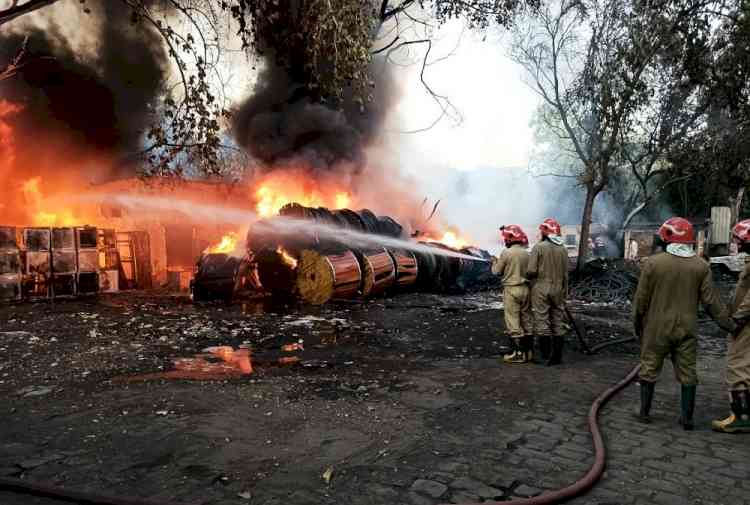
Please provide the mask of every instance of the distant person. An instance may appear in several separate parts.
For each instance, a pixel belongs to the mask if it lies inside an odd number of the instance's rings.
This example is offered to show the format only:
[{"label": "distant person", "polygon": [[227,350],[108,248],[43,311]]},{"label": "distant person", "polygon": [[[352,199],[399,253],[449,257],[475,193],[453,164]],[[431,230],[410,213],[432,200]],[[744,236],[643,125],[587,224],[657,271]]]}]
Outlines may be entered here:
[{"label": "distant person", "polygon": [[694,229],[690,221],[676,217],[666,221],[659,229],[659,238],[665,245],[666,252],[658,253],[652,256],[644,263],[638,284],[634,302],[634,330],[639,339],[641,349],[640,364],[641,405],[639,419],[643,422],[650,422],[650,410],[656,382],[660,374],[665,358],[669,356],[672,362],[677,380],[681,385],[681,413],[679,422],[685,430],[692,430],[697,382],[696,361],[697,346],[696,322],[699,303],[703,303],[720,326],[729,331],[734,330],[734,324],[727,318],[723,305],[714,291],[710,267],[708,263],[696,256],[693,246],[695,239]]},{"label": "distant person", "polygon": [[[713,421],[712,428],[716,431],[727,433],[750,433],[750,263],[746,263],[744,270],[741,274],[736,288],[732,310],[732,317],[737,326],[735,331],[729,335],[728,340],[726,379],[729,391],[731,414],[726,419]],[[750,220],[745,220],[738,223],[733,230],[734,241],[737,243],[739,252],[750,253]]]},{"label": "distant person", "polygon": [[528,244],[528,237],[518,225],[509,225],[501,228],[501,234],[505,247],[499,258],[495,258],[492,263],[492,274],[501,275],[504,289],[503,293],[504,315],[506,330],[510,338],[511,353],[503,357],[504,362],[521,364],[531,362],[533,358],[533,338],[531,330],[529,294],[529,289],[526,275],[529,261]]},{"label": "distant person", "polygon": [[547,366],[561,364],[566,327],[564,321],[564,306],[567,298],[568,280],[568,253],[561,236],[561,229],[559,223],[553,219],[546,219],[539,227],[541,239],[532,249],[530,257],[527,276],[531,284],[531,301],[534,320],[534,329],[539,341],[540,354]]},{"label": "distant person", "polygon": [[639,249],[638,243],[635,239],[631,239],[629,242],[628,253],[626,256],[627,259],[634,261],[638,259],[638,247]]},{"label": "distant person", "polygon": [[594,246],[593,253],[595,257],[607,257],[607,249],[603,235],[600,235],[594,238]]}]

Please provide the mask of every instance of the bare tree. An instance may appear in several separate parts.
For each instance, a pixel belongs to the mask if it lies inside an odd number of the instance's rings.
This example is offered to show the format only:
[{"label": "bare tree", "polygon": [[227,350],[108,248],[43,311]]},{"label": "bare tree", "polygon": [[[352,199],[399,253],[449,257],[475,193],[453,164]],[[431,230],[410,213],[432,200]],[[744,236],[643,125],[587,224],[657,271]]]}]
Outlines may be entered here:
[{"label": "bare tree", "polygon": [[0,81],[8,79],[14,76],[22,66],[22,61],[24,57],[26,50],[26,46],[28,42],[28,39],[25,39],[22,45],[19,49],[16,55],[10,63],[4,69],[0,71]]},{"label": "bare tree", "polygon": [[[588,256],[588,241],[595,198],[607,188],[614,170],[627,154],[634,162],[634,173],[642,178],[647,192],[657,163],[670,138],[679,138],[701,115],[684,114],[684,105],[692,102],[685,96],[678,108],[680,120],[662,122],[651,148],[633,150],[632,146],[644,141],[649,144],[649,135],[643,136],[638,124],[647,124],[654,108],[651,98],[661,85],[657,76],[664,74],[665,60],[670,66],[681,59],[684,67],[695,63],[688,46],[709,28],[709,23],[694,23],[695,19],[721,9],[723,2],[706,0],[627,2],[616,0],[560,0],[537,10],[537,16],[516,33],[511,56],[526,70],[531,88],[537,92],[551,113],[549,127],[571,148],[579,162],[574,176],[585,189],[578,262],[580,269]],[[675,112],[671,105],[663,110],[667,115]]]}]

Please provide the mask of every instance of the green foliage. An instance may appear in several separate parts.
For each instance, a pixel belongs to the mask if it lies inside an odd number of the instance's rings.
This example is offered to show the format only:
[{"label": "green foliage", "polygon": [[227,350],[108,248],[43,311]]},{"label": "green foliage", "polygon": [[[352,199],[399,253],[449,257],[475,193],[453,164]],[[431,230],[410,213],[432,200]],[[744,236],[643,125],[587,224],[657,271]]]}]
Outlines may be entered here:
[{"label": "green foliage", "polygon": [[[420,7],[433,14],[439,23],[463,16],[473,28],[485,28],[494,22],[507,27],[516,12],[525,7],[538,5],[538,0],[419,0],[402,0],[393,5],[386,0],[378,5],[366,0],[223,0],[220,7],[230,13],[239,27],[238,33],[245,49],[250,49],[262,55],[270,54],[278,65],[287,71],[294,81],[304,85],[315,99],[340,105],[345,95],[353,95],[353,100],[362,106],[371,99],[373,82],[369,69],[372,57],[372,47],[384,23],[397,23],[401,16],[406,16],[402,23],[410,23],[408,10]],[[397,28],[394,37],[400,37]]]}]

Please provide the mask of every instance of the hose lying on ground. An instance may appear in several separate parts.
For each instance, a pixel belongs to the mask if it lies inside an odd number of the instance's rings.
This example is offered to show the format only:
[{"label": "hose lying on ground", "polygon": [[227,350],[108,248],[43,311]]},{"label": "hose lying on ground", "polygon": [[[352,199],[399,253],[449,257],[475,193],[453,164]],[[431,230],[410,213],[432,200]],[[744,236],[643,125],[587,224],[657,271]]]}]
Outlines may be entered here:
[{"label": "hose lying on ground", "polygon": [[[60,487],[58,486],[32,482],[17,478],[5,477],[0,477],[0,490],[34,495],[57,500],[70,502],[81,505],[178,505],[174,502],[158,501],[160,500],[130,497],[112,496]],[[185,503],[179,505],[191,505]]]},{"label": "hose lying on ground", "polygon": [[[592,488],[604,472],[606,457],[605,449],[601,433],[598,424],[598,415],[601,408],[605,405],[607,401],[633,381],[641,368],[639,364],[629,371],[627,375],[617,383],[598,396],[592,404],[589,411],[588,418],[589,429],[592,436],[595,453],[594,463],[584,476],[569,486],[534,497],[498,502],[482,502],[483,505],[489,504],[494,505],[547,505],[558,504],[580,495]],[[633,341],[636,337],[628,337],[598,344],[590,349],[590,353],[594,353],[608,346]],[[459,505],[480,505],[473,503],[465,503]]]},{"label": "hose lying on ground", "polygon": [[[597,420],[599,412],[608,400],[634,380],[641,368],[638,364],[619,382],[597,397],[591,406],[588,415],[588,425],[592,436],[595,453],[594,463],[583,477],[567,487],[535,497],[499,502],[483,502],[483,504],[512,505],[548,505],[561,503],[591,489],[601,476],[605,468],[606,452]],[[178,504],[149,499],[110,496],[68,489],[57,486],[30,482],[18,478],[0,477],[0,489],[45,497],[87,505],[176,505]],[[599,344],[591,348],[592,354],[607,346],[633,341],[633,336]],[[478,504],[461,504],[465,505],[480,505]]]}]

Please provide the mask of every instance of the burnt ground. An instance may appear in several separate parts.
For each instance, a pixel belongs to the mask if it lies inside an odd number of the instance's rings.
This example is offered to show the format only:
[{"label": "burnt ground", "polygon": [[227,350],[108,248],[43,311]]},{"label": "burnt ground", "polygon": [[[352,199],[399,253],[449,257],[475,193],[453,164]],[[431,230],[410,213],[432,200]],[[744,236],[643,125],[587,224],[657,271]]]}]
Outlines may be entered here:
[{"label": "burnt ground", "polygon": [[[2,396],[0,474],[106,493],[204,504],[393,504],[426,505],[528,496],[566,485],[585,473],[593,459],[585,417],[594,398],[625,375],[638,361],[635,344],[616,345],[592,357],[581,354],[571,333],[562,367],[504,365],[499,359],[505,346],[499,293],[486,292],[467,296],[406,295],[360,304],[332,304],[321,307],[278,306],[263,300],[233,305],[194,305],[184,297],[130,292],[96,299],[0,307],[0,389]],[[676,424],[679,394],[668,363],[657,389],[652,425],[633,422],[639,390],[632,384],[604,409],[601,419],[608,451],[607,472],[595,489],[571,503],[596,505],[749,503],[750,444],[747,437],[712,434],[709,421],[729,411],[723,385],[724,336],[709,322],[701,322],[700,386],[694,433],[684,433]],[[172,358],[189,356],[213,345],[250,346],[257,359],[252,376],[207,381],[159,380],[138,381],[138,376],[168,369]],[[629,305],[571,304],[590,344],[630,335]],[[300,363],[279,367],[280,345],[305,340]],[[0,492],[1,504],[56,504],[53,500]]]}]

